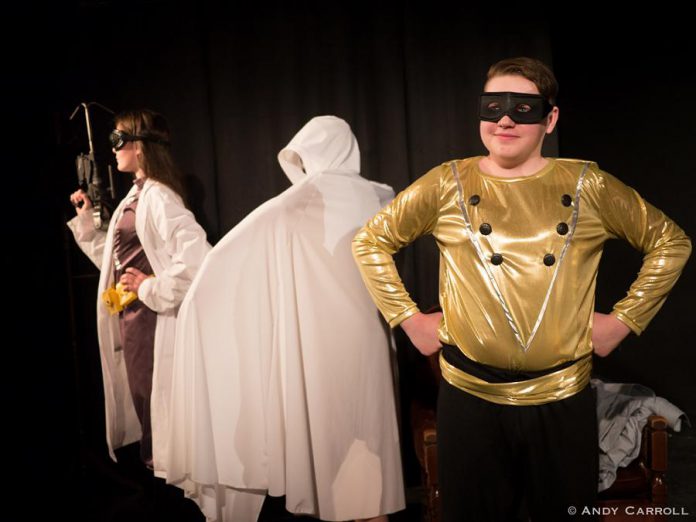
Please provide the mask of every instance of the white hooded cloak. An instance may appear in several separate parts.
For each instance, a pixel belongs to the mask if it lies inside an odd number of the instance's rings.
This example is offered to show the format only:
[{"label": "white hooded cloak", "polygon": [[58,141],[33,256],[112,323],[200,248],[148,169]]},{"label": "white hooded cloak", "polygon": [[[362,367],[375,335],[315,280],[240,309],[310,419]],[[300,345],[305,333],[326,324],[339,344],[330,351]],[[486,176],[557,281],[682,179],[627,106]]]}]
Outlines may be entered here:
[{"label": "white hooded cloak", "polygon": [[335,116],[321,116],[308,122],[277,157],[293,186],[256,209],[226,235],[208,254],[182,305],[177,323],[171,412],[168,481],[179,486],[198,503],[208,520],[256,520],[266,494],[286,497],[287,510],[330,520],[368,518],[405,508],[391,365],[389,336],[365,288],[351,254],[351,240],[359,228],[394,196],[390,187],[365,180],[359,175],[360,159],[357,142],[347,123]]}]

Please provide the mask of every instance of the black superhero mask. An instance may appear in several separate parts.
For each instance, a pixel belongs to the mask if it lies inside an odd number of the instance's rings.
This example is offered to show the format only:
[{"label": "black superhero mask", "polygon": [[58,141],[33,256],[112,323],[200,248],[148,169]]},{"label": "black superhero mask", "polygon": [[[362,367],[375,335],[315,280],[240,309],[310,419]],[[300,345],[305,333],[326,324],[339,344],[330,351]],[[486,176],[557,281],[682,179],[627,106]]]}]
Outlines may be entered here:
[{"label": "black superhero mask", "polygon": [[509,116],[515,123],[522,124],[533,124],[540,123],[549,113],[552,109],[552,105],[541,95],[510,92],[483,92],[480,97],[480,103],[479,116],[481,120],[486,121],[497,122],[505,115]]}]

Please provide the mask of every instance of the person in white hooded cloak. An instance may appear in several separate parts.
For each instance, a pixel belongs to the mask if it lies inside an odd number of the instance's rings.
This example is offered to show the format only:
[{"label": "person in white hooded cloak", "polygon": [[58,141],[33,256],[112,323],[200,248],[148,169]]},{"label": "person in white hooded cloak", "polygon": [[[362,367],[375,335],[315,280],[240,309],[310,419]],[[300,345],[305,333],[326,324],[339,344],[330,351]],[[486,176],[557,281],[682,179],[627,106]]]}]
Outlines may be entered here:
[{"label": "person in white hooded cloak", "polygon": [[351,256],[351,241],[357,230],[395,195],[390,187],[361,178],[358,143],[346,122],[332,115],[312,118],[279,154],[277,159],[294,186],[254,210],[209,252],[182,305],[177,326],[170,425],[168,482],[183,488],[198,504],[208,520],[256,520],[266,495],[286,497],[286,507],[291,513],[311,515],[326,520],[368,519],[401,510],[405,505],[388,336]]}]

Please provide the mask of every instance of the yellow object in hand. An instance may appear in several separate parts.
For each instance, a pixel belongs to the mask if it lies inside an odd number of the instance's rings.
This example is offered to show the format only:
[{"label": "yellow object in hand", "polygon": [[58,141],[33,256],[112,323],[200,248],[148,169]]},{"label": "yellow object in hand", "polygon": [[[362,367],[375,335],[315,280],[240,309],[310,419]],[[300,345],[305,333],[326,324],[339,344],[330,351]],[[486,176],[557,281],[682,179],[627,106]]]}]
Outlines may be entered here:
[{"label": "yellow object in hand", "polygon": [[114,315],[120,312],[131,303],[137,299],[137,294],[134,292],[125,290],[122,284],[118,283],[115,287],[113,286],[106,289],[102,294],[102,299],[110,314]]}]

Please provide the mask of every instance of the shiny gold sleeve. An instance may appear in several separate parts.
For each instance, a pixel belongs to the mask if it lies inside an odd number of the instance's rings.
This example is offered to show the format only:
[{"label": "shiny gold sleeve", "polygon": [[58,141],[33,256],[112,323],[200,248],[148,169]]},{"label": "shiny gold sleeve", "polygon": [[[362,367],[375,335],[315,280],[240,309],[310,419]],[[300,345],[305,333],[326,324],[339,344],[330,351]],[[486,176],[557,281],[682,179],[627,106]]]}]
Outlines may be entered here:
[{"label": "shiny gold sleeve", "polygon": [[419,311],[417,306],[410,297],[398,273],[393,258],[393,254],[419,237],[431,233],[437,220],[442,169],[438,167],[429,172],[403,191],[388,205],[377,214],[357,233],[352,244],[353,254],[367,288],[373,300],[391,327],[396,326]]},{"label": "shiny gold sleeve", "polygon": [[644,254],[643,263],[638,275],[625,297],[615,304],[612,313],[638,335],[643,331],[662,306],[668,294],[678,279],[691,252],[691,243],[689,238],[679,226],[662,212],[645,201],[637,192],[609,174],[599,171],[602,182],[598,188],[601,217],[606,231],[612,237],[624,238],[635,248]]}]

